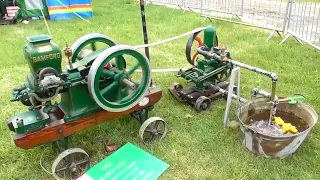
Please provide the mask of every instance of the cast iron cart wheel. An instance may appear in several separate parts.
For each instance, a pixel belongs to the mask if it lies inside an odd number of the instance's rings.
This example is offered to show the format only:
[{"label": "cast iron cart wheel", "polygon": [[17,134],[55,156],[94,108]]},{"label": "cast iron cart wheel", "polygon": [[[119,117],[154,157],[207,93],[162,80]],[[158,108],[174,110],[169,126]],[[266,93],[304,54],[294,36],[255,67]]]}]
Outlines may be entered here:
[{"label": "cast iron cart wheel", "polygon": [[153,142],[162,140],[166,135],[168,130],[166,122],[161,118],[159,117],[152,117],[148,119],[141,125],[141,126],[139,130],[139,135],[140,139],[144,144],[148,144],[153,143]]},{"label": "cast iron cart wheel", "polygon": [[[72,53],[71,59],[73,63],[79,60],[79,56],[81,52],[86,52],[86,50],[90,53],[91,50],[91,52],[98,51],[102,52],[104,50],[109,47],[115,46],[116,44],[112,39],[105,35],[97,33],[91,33],[84,36],[83,36],[74,42],[71,47]],[[108,46],[98,50],[97,43],[101,43]],[[86,46],[90,45],[90,49],[86,49],[86,47]]]},{"label": "cast iron cart wheel", "polygon": [[[131,46],[125,45],[117,45],[107,49],[100,54],[93,63],[90,69],[88,77],[88,88],[91,95],[96,103],[103,109],[112,112],[122,112],[127,110],[135,106],[144,96],[149,87],[151,80],[151,72],[149,62],[146,56],[142,54],[136,49]],[[128,59],[133,58],[133,65],[127,69],[124,68],[124,63],[116,58],[119,56],[125,56],[126,62],[129,55]],[[140,67],[142,72],[138,74],[143,76],[137,80],[133,80],[134,72]],[[105,68],[106,64],[107,64],[114,59],[116,60],[116,67]],[[106,84],[106,80],[108,80],[110,84]]]},{"label": "cast iron cart wheel", "polygon": [[77,148],[70,148],[60,153],[54,161],[52,165],[52,173],[55,179],[60,180],[72,180],[77,178],[84,174],[89,168],[90,166],[90,160],[89,156],[83,149]]},{"label": "cast iron cart wheel", "polygon": [[196,101],[195,105],[195,109],[198,111],[205,111],[210,109],[211,107],[211,101],[208,97],[202,96],[200,96]]},{"label": "cast iron cart wheel", "polygon": [[[197,36],[199,35],[198,34],[202,32],[203,31],[199,31],[191,35],[187,42],[186,47],[186,56],[187,60],[191,65],[195,65],[194,60],[195,62],[197,55],[198,57],[198,52],[192,52],[192,48],[194,41],[197,41],[198,45],[197,48],[203,46],[203,42],[201,38]],[[214,46],[218,46],[218,39],[217,34],[215,38],[215,42]]]}]

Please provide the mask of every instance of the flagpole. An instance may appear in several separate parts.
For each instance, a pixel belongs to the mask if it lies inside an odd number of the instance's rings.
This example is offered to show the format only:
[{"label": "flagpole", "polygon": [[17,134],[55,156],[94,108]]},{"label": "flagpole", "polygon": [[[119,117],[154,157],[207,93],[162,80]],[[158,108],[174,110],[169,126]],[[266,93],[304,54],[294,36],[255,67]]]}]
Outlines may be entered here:
[{"label": "flagpole", "polygon": [[[144,0],[140,0],[140,4],[141,16],[142,25],[142,29],[144,44],[148,44],[148,39],[147,28],[145,12],[145,2]],[[149,47],[145,47],[145,54],[149,61],[150,63],[150,60]],[[152,79],[150,85],[151,87],[152,85]]]}]

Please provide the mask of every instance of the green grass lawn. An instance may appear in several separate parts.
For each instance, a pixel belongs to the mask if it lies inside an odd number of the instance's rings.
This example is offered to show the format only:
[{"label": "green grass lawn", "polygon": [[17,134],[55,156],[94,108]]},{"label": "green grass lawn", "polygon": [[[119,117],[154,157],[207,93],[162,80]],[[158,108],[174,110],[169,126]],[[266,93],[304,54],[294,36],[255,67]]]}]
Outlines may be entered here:
[{"label": "green grass lawn", "polygon": [[[312,134],[295,155],[282,160],[269,159],[256,157],[245,149],[242,145],[242,134],[239,129],[235,130],[223,130],[223,117],[226,103],[222,99],[214,103],[213,108],[210,112],[198,113],[192,107],[178,102],[168,93],[167,88],[174,82],[186,83],[181,79],[176,79],[174,72],[165,74],[153,74],[153,79],[157,86],[163,88],[164,96],[151,113],[152,116],[159,116],[166,120],[170,131],[164,140],[152,146],[145,146],[139,140],[138,135],[139,123],[128,116],[120,118],[86,130],[71,136],[70,147],[84,148],[91,156],[93,165],[106,157],[102,144],[94,141],[100,137],[106,138],[117,144],[132,142],[170,164],[170,168],[166,171],[160,179],[189,179],[193,180],[214,179],[320,179],[319,169],[320,147],[320,127],[316,125]],[[220,44],[228,46],[237,60],[275,72],[279,75],[278,96],[289,96],[296,93],[304,94],[311,105],[319,112],[320,108],[320,100],[319,96],[320,80],[319,52],[306,45],[301,45],[291,39],[283,45],[278,45],[281,39],[276,37],[266,43],[267,32],[242,26],[215,21],[211,23],[195,14],[169,9],[161,6],[147,5],[148,28],[150,41],[153,42],[174,36],[196,28],[212,24],[217,28]],[[25,36],[47,33],[44,21],[32,21],[27,25],[0,26],[1,37],[0,44],[0,99],[1,107],[0,111],[2,123],[0,125],[0,180],[19,179],[52,179],[52,176],[43,171],[39,164],[39,159],[44,151],[44,166],[51,169],[51,163],[58,154],[51,144],[41,146],[28,150],[23,150],[15,147],[5,121],[19,112],[27,111],[27,107],[20,104],[10,102],[12,88],[24,83],[29,70],[23,55],[23,47],[26,43]],[[80,19],[65,21],[49,22],[54,42],[64,49],[65,41],[71,44],[78,38],[92,32],[107,34],[120,44],[137,45],[143,43],[141,29],[139,6],[130,0],[122,1],[111,0],[107,1],[93,1],[94,16],[88,24]],[[169,43],[150,48],[152,68],[172,68],[189,67],[184,54],[187,37]],[[258,87],[270,91],[271,83],[269,79],[245,70],[241,70],[242,84],[241,95],[249,99],[251,89]],[[236,118],[233,110],[232,118]]]}]

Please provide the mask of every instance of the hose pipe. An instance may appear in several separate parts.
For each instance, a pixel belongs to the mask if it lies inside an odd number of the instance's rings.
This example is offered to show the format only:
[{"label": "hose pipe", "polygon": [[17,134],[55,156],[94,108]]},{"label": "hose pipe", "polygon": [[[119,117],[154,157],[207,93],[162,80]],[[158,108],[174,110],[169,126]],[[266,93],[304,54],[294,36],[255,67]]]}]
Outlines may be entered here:
[{"label": "hose pipe", "polygon": [[197,48],[197,52],[202,55],[206,57],[210,57],[210,48],[206,46],[199,46],[201,47]]}]

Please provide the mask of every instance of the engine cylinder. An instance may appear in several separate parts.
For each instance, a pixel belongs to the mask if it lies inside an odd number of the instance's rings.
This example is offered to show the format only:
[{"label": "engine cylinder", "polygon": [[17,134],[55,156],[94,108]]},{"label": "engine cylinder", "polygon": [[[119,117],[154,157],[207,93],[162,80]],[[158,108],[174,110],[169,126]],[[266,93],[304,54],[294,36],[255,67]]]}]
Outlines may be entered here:
[{"label": "engine cylinder", "polygon": [[204,31],[204,43],[208,48],[212,48],[214,45],[215,44],[216,44],[215,40],[216,34],[216,30],[214,26],[210,25],[209,26],[208,25]]}]

